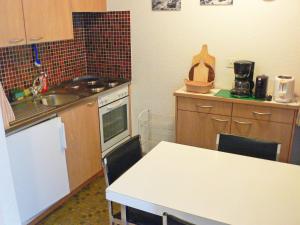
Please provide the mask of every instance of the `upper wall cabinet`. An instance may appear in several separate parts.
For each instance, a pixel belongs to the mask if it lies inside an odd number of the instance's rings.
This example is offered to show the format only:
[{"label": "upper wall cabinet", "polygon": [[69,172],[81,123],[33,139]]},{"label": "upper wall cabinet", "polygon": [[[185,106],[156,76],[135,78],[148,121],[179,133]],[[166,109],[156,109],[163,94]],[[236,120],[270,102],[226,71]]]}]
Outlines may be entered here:
[{"label": "upper wall cabinet", "polygon": [[106,0],[71,0],[72,4],[72,11],[75,12],[102,12],[107,10]]},{"label": "upper wall cabinet", "polygon": [[0,47],[4,47],[11,46],[26,44],[26,39],[24,25],[22,6],[22,0],[0,0]]},{"label": "upper wall cabinet", "polygon": [[[73,39],[73,32],[72,15],[70,1],[71,0],[23,0],[23,5],[25,25],[27,40],[28,44],[61,40]],[[10,1],[12,0],[5,0]]]}]

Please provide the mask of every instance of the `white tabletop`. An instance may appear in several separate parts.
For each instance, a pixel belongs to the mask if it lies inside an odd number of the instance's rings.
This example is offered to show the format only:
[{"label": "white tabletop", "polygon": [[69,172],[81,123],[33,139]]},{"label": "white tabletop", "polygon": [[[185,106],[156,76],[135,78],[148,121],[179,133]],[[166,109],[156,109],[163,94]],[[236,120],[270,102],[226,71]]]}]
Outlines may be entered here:
[{"label": "white tabletop", "polygon": [[236,225],[300,225],[300,167],[293,165],[247,157],[166,142],[162,142],[110,186],[106,190],[106,199],[122,204],[160,215],[165,211],[178,215],[199,225],[206,219],[213,221],[206,221],[205,224],[220,224],[214,221]]}]

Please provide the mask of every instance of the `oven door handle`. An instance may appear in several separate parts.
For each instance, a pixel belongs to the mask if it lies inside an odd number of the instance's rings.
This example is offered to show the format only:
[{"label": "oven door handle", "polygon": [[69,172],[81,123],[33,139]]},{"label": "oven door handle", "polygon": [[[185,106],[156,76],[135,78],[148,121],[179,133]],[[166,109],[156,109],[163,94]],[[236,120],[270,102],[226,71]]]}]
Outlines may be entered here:
[{"label": "oven door handle", "polygon": [[112,103],[106,106],[106,108],[110,111],[111,111],[123,105],[124,105],[124,101],[117,101],[119,102]]}]

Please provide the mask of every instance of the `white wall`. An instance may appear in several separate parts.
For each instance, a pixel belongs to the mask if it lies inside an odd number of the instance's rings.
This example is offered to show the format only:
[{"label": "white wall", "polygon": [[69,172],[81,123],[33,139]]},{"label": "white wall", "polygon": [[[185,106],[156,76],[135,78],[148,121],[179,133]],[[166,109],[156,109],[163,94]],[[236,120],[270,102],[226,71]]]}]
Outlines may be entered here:
[{"label": "white wall", "polygon": [[182,10],[178,12],[156,12],[151,10],[151,0],[109,0],[109,10],[131,10],[132,38],[133,117],[134,127],[136,127],[136,119],[138,112],[145,108],[149,108],[154,112],[164,114],[174,114],[174,102],[173,91],[183,85],[183,80],[187,75],[191,64],[192,56],[198,53],[202,44],[207,43],[210,51],[217,58],[216,77],[216,86],[223,88],[231,88],[234,77],[232,70],[226,68],[227,59],[231,58],[255,60],[256,64],[256,75],[265,73],[273,79],[275,75],[289,74],[297,77],[296,91],[300,94],[300,0],[294,0],[285,1],[279,0],[268,1],[260,0],[234,0],[234,6],[200,6],[200,0],[182,0]]},{"label": "white wall", "polygon": [[17,206],[15,193],[12,176],[11,172],[9,159],[6,144],[6,140],[4,132],[4,129],[1,111],[1,106],[0,108],[0,178],[1,182],[0,187],[0,225],[20,225],[21,223]]}]

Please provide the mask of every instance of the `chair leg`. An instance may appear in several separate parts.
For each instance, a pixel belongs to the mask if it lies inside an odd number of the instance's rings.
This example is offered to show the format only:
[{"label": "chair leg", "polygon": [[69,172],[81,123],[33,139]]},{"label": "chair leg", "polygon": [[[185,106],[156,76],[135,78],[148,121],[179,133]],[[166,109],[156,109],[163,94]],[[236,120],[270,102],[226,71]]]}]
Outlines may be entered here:
[{"label": "chair leg", "polygon": [[109,221],[110,225],[114,225],[114,221],[112,207],[112,202],[110,201],[108,201],[108,207],[109,217]]},{"label": "chair leg", "polygon": [[163,218],[163,225],[167,225],[167,213],[164,213],[163,216],[162,220]]}]

